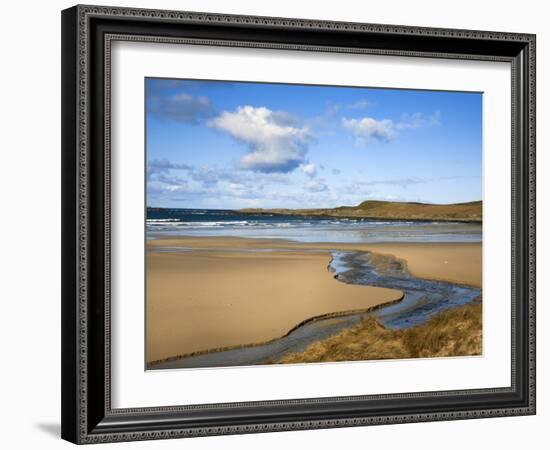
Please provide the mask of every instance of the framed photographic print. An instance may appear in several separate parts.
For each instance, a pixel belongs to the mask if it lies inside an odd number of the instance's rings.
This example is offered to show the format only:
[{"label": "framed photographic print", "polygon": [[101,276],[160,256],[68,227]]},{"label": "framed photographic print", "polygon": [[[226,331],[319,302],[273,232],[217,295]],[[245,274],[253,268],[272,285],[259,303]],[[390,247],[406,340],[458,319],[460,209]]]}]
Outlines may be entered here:
[{"label": "framed photographic print", "polygon": [[75,444],[535,414],[535,35],[89,6],[76,6],[62,12],[62,206],[62,436]]}]

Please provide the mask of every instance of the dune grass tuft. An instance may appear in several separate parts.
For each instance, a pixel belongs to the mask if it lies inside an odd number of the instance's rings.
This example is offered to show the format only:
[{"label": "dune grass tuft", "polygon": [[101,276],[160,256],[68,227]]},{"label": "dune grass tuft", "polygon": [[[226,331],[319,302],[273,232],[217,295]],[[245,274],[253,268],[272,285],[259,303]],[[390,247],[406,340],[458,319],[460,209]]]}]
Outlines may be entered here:
[{"label": "dune grass tuft", "polygon": [[337,362],[342,361],[416,358],[425,357],[462,356],[480,355],[482,351],[482,305],[480,301],[475,301],[469,304],[439,313],[424,324],[404,330],[391,330],[384,327],[372,316],[367,317],[359,324],[321,341],[311,344],[302,352],[288,354],[271,363]]}]

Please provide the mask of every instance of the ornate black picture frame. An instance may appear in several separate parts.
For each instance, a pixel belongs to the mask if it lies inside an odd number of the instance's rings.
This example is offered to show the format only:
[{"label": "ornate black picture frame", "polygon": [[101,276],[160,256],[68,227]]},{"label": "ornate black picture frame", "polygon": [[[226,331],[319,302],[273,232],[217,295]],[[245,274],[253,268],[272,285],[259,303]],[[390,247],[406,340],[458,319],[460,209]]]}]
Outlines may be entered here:
[{"label": "ornate black picture frame", "polygon": [[[89,6],[76,6],[62,12],[62,437],[76,444],[352,426],[535,414],[535,35],[525,34],[243,16]],[[111,408],[110,299],[110,60],[111,43],[117,40],[245,47],[408,56],[510,62],[512,69],[512,315],[511,386],[483,389],[216,404],[118,409]]]}]

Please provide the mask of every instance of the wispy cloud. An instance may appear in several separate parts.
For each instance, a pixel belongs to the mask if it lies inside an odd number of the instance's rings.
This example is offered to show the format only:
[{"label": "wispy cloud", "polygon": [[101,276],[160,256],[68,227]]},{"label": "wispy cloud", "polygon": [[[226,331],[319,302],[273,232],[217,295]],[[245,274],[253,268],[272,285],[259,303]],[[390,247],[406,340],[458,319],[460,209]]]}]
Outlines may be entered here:
[{"label": "wispy cloud", "polygon": [[148,187],[152,185],[156,186],[157,190],[161,190],[165,188],[172,191],[178,187],[187,188],[192,185],[197,193],[201,189],[208,191],[219,185],[231,185],[234,189],[239,186],[243,186],[247,189],[255,189],[262,190],[264,185],[288,184],[288,178],[286,174],[272,173],[252,173],[228,167],[222,168],[203,166],[195,166],[186,164],[174,163],[166,159],[154,159],[147,162],[147,169]]},{"label": "wispy cloud", "polygon": [[240,163],[242,168],[255,171],[269,173],[287,173],[294,170],[304,163],[309,143],[312,139],[309,128],[297,125],[291,116],[283,112],[276,112],[264,107],[240,106],[234,111],[225,111],[216,117],[208,121],[208,126],[226,132],[238,141],[248,146],[248,152],[241,158]]},{"label": "wispy cloud", "polygon": [[355,185],[366,186],[379,186],[383,185],[390,186],[395,186],[403,188],[408,188],[409,186],[430,183],[440,181],[454,180],[467,178],[459,175],[454,176],[439,177],[429,178],[412,177],[402,178],[387,179],[373,180],[359,180],[354,182]]},{"label": "wispy cloud", "polygon": [[[428,178],[416,177],[377,179],[356,179],[344,184],[334,184],[320,175],[318,166],[315,176],[307,178],[305,182],[297,173],[291,174],[256,172],[235,168],[191,165],[172,162],[166,159],[148,161],[148,171],[147,196],[149,206],[178,203],[181,207],[196,206],[218,208],[222,205],[227,208],[254,207],[318,207],[349,205],[355,205],[367,199],[406,201],[428,201],[415,194],[415,189],[408,193],[405,189],[417,185],[456,179],[469,178],[461,175]],[[402,193],[387,188],[402,188]],[[300,167],[301,172],[307,175],[302,169],[308,164]]]},{"label": "wispy cloud", "polygon": [[160,159],[149,160],[147,164],[147,178],[150,179],[155,176],[168,174],[172,170],[190,170],[191,166],[184,164],[175,164],[171,162],[165,158]]},{"label": "wispy cloud", "polygon": [[310,191],[311,192],[323,192],[328,191],[329,188],[324,179],[318,178],[320,179],[313,179],[310,181],[306,183],[306,189]]},{"label": "wispy cloud", "polygon": [[376,186],[380,185],[397,186],[404,188],[407,188],[408,186],[422,184],[429,182],[430,180],[425,179],[416,177],[408,177],[410,178],[389,179],[381,180],[361,181],[357,181],[358,184],[365,186]]},{"label": "wispy cloud", "polygon": [[412,114],[406,113],[402,114],[399,122],[395,125],[396,129],[414,129],[428,127],[439,126],[440,124],[441,115],[440,111],[436,111],[430,115],[426,115],[419,112],[413,113]]},{"label": "wispy cloud", "polygon": [[340,112],[345,111],[362,110],[367,108],[371,106],[371,102],[364,99],[359,99],[355,101],[350,103],[329,103],[326,105],[325,116],[333,116]]},{"label": "wispy cloud", "polygon": [[191,95],[186,92],[180,92],[171,96],[163,95],[150,96],[148,107],[148,113],[152,116],[161,119],[169,120],[186,123],[198,123],[213,113],[213,108],[208,98],[204,96],[195,96]]},{"label": "wispy cloud", "polygon": [[292,174],[259,172],[236,168],[197,166],[175,163],[165,159],[148,161],[147,202],[149,206],[172,204],[176,202],[182,207],[200,205],[204,207],[218,208],[222,205],[227,208],[254,207],[302,207],[306,204],[316,208],[330,204],[338,205],[339,195],[333,198],[333,194],[326,179],[320,177],[317,171],[315,176],[310,176],[303,172],[308,177],[306,181],[296,173]]},{"label": "wispy cloud", "polygon": [[344,106],[345,109],[352,110],[361,110],[371,106],[371,102],[368,101],[364,99],[360,99],[356,101],[348,104]]}]

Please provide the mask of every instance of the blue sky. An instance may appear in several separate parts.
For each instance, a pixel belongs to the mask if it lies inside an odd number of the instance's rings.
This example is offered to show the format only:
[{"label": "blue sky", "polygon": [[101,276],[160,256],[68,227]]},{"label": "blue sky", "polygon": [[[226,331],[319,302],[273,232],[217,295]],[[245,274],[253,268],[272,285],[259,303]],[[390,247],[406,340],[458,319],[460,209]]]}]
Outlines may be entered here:
[{"label": "blue sky", "polygon": [[191,208],[216,208],[273,207],[302,208],[353,205],[369,199],[434,203],[450,203],[480,200],[482,195],[482,93],[472,93],[232,82],[155,79],[147,78],[146,86],[147,205],[152,206]]}]

